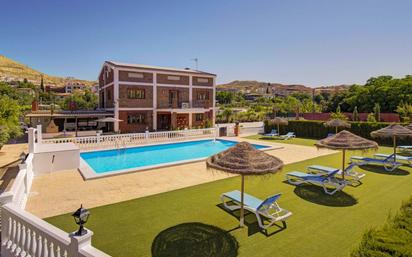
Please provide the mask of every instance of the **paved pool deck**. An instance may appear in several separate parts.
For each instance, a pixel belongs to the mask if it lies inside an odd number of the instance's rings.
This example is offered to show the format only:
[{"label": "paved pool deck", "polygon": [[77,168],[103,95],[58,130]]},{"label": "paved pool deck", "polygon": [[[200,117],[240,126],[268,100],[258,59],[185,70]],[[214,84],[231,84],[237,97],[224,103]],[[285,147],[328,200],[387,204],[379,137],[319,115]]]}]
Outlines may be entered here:
[{"label": "paved pool deck", "polygon": [[[30,212],[39,217],[44,218],[75,211],[82,203],[86,208],[91,208],[156,194],[209,182],[227,178],[235,176],[219,172],[213,172],[206,169],[205,162],[201,162],[191,163],[136,172],[90,180],[84,180],[78,170],[68,170],[39,176],[34,178],[33,184],[26,208]],[[267,151],[267,153],[278,157],[288,164],[302,161],[320,156],[331,154],[337,152],[329,150],[313,147],[258,141],[249,139],[239,138],[239,140],[260,144],[270,145],[281,148]]]}]

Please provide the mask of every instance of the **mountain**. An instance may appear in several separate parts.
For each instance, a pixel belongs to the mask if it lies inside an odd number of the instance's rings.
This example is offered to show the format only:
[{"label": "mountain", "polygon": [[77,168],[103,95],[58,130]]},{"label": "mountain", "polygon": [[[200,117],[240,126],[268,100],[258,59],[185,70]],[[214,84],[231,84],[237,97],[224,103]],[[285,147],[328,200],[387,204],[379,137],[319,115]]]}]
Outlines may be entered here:
[{"label": "mountain", "polygon": [[43,74],[44,85],[57,86],[63,86],[67,81],[78,82],[86,85],[87,86],[91,86],[97,82],[94,81],[82,80],[70,77],[66,78],[55,76],[51,76],[43,73],[11,59],[6,57],[7,56],[0,55],[0,81],[9,81],[7,82],[15,81],[22,81],[26,79],[34,84],[39,85],[41,80],[41,75]]},{"label": "mountain", "polygon": [[247,93],[254,94],[270,94],[274,93],[280,95],[288,95],[292,93],[306,93],[311,94],[315,89],[315,93],[327,92],[331,93],[335,93],[349,88],[349,85],[326,86],[318,87],[311,87],[299,84],[291,84],[271,83],[255,81],[241,81],[237,80],[225,84],[217,85],[217,91],[227,91]]}]

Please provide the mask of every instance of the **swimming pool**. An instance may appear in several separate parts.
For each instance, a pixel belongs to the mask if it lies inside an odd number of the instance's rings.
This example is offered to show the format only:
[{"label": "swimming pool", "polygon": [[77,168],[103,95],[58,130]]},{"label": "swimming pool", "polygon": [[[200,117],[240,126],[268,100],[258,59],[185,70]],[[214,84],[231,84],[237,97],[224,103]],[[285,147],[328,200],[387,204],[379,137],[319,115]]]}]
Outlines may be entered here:
[{"label": "swimming pool", "polygon": [[[156,167],[168,164],[174,164],[186,161],[191,161],[203,159],[219,152],[227,149],[236,144],[237,142],[233,141],[217,139],[219,140],[207,140],[193,141],[174,143],[136,147],[130,148],[89,152],[80,153],[80,156],[93,171],[98,175],[126,171],[133,169],[137,170],[150,167]],[[270,148],[270,146],[253,144],[258,149]]]}]

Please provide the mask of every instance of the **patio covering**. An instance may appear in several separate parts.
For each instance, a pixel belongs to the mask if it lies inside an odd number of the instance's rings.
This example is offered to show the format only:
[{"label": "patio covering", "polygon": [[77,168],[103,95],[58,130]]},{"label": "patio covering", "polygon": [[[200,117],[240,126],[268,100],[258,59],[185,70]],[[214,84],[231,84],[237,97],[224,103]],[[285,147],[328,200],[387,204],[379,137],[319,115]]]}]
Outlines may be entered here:
[{"label": "patio covering", "polygon": [[268,154],[262,151],[258,150],[249,143],[245,142],[241,142],[226,150],[209,157],[206,161],[207,168],[241,175],[241,201],[240,222],[240,226],[244,226],[244,177],[248,175],[263,175],[275,173],[281,170],[283,166],[283,162],[278,158]]},{"label": "patio covering", "polygon": [[335,133],[339,132],[338,131],[338,128],[350,128],[351,126],[351,124],[343,120],[337,119],[333,119],[324,123],[325,126],[328,127],[335,127]]},{"label": "patio covering", "polygon": [[345,154],[346,150],[359,150],[378,149],[378,144],[374,141],[363,138],[345,130],[344,130],[334,135],[318,141],[315,145],[319,148],[325,148],[335,150],[342,150],[343,154],[342,167],[342,177],[344,180],[345,160]]},{"label": "patio covering", "polygon": [[384,128],[371,132],[371,136],[375,138],[392,138],[393,140],[393,147],[394,153],[393,151],[394,157],[394,162],[396,162],[396,138],[399,137],[399,138],[412,137],[412,131],[409,129],[397,124],[392,124]]},{"label": "patio covering", "polygon": [[96,120],[96,122],[106,122],[111,123],[124,121],[122,120],[111,117],[106,117],[108,118],[104,118]]},{"label": "patio covering", "polygon": [[288,120],[283,118],[277,117],[275,117],[275,118],[271,120],[276,126],[277,124],[277,133],[280,134],[280,133],[279,129],[280,125],[288,125]]}]

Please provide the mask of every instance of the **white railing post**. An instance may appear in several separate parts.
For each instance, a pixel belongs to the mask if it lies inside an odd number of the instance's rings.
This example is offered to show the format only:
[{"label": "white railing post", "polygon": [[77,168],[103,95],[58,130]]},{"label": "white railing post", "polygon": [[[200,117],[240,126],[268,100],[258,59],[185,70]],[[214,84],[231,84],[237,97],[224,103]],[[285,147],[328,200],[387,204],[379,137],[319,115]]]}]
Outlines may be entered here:
[{"label": "white railing post", "polygon": [[28,191],[29,180],[28,182],[29,178],[27,172],[27,163],[22,163],[18,165],[19,167],[19,172],[24,172],[24,188],[25,194],[26,194],[30,193]]},{"label": "white railing post", "polygon": [[90,247],[91,245],[91,241],[93,233],[92,231],[86,229],[87,233],[85,235],[81,236],[76,236],[75,234],[76,232],[71,233],[69,236],[70,236],[70,240],[69,251],[68,256],[73,257],[79,257],[80,250],[83,248]]},{"label": "white railing post", "polygon": [[33,128],[29,128],[28,131],[28,141],[29,149],[29,153],[34,153],[35,147],[35,129]]},{"label": "white railing post", "polygon": [[42,143],[42,125],[37,125],[37,143]]},{"label": "white railing post", "polygon": [[96,138],[97,146],[100,142],[100,138],[101,134],[99,130],[96,134]]}]

